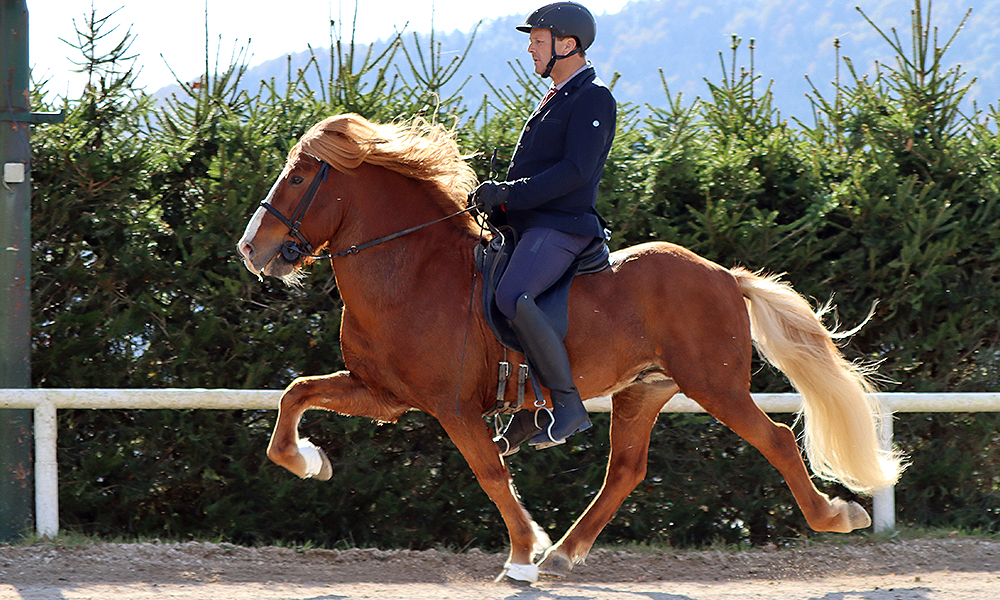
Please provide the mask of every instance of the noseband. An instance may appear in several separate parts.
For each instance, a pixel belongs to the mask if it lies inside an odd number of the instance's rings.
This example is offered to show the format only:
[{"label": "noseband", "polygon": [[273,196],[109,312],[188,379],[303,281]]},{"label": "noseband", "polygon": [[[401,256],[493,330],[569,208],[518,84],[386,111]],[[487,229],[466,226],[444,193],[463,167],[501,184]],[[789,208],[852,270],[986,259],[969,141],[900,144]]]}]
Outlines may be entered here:
[{"label": "noseband", "polygon": [[286,217],[265,199],[259,205],[273,215],[289,229],[288,236],[295,239],[286,239],[281,246],[280,253],[283,259],[289,263],[294,263],[303,257],[317,260],[338,258],[358,253],[363,250],[400,237],[475,209],[474,205],[436,220],[376,239],[358,246],[352,245],[349,249],[330,254],[319,255],[313,254],[314,248],[302,234],[299,229],[305,214],[312,202],[321,184],[326,181],[330,166],[324,161],[320,161],[321,166],[290,218]]},{"label": "noseband", "polygon": [[288,235],[295,239],[287,239],[282,245],[280,250],[282,257],[286,262],[293,263],[303,256],[308,256],[312,255],[314,248],[302,234],[299,229],[305,214],[312,202],[321,183],[326,181],[329,170],[329,164],[324,161],[320,161],[321,166],[318,172],[314,177],[301,200],[290,218],[286,217],[277,209],[266,200],[262,201],[260,205],[290,229]]}]

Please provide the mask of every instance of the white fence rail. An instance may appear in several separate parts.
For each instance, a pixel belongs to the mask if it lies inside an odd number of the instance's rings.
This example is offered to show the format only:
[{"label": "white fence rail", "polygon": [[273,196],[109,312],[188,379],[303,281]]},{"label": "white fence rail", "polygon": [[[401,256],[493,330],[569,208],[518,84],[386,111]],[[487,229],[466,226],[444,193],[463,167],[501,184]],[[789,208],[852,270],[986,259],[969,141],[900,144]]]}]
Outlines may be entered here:
[{"label": "white fence rail", "polygon": [[[175,389],[0,389],[0,409],[34,409],[36,527],[39,536],[55,536],[59,529],[58,504],[58,478],[56,449],[58,409],[229,409],[276,410],[281,390]],[[1000,412],[1000,393],[893,393],[880,395],[882,405],[888,416],[900,412]],[[873,498],[873,526],[877,532],[895,529],[894,488],[887,488]],[[799,410],[801,398],[798,394],[754,394],[754,401],[765,411],[771,413],[790,413]],[[698,404],[678,394],[660,412],[695,413],[704,411]],[[610,397],[586,400],[587,409],[593,412],[609,412]],[[880,436],[883,446],[887,448],[892,444],[892,418],[885,418]]]}]

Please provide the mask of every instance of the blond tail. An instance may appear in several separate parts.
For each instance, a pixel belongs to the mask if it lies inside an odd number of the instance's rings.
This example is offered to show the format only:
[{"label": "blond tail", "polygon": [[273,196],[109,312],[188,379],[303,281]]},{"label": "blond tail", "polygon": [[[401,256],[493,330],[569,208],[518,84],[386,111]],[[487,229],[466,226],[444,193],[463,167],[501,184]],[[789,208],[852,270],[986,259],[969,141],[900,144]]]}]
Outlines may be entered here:
[{"label": "blond tail", "polygon": [[758,351],[772,364],[783,372],[803,397],[804,448],[813,472],[820,478],[837,481],[856,492],[870,494],[895,483],[905,467],[902,455],[896,450],[885,451],[880,448],[877,430],[882,413],[864,368],[846,361],[833,341],[840,336],[827,329],[821,321],[829,306],[814,312],[806,300],[776,276],[763,277],[741,268],[732,269],[748,305],[753,339]]}]

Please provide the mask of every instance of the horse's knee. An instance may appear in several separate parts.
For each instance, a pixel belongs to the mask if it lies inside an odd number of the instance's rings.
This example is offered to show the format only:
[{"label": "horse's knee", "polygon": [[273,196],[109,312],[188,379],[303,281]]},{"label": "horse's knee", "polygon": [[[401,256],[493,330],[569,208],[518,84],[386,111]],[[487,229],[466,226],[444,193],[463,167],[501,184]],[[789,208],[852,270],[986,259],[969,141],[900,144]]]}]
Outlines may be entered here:
[{"label": "horse's knee", "polygon": [[285,389],[279,401],[279,408],[286,410],[296,408],[307,396],[311,394],[311,391],[314,386],[314,382],[308,378],[300,377],[292,381]]}]

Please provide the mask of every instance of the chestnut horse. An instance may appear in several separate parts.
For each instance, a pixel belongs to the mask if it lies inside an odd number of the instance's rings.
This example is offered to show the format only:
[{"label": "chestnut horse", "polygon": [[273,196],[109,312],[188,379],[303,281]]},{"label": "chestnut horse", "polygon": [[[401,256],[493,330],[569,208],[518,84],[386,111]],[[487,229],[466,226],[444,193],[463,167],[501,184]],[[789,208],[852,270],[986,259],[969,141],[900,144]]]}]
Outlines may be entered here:
[{"label": "chestnut horse", "polygon": [[[478,311],[482,278],[474,276],[473,250],[481,229],[463,208],[476,179],[448,129],[418,120],[403,124],[374,124],[354,114],[328,118],[311,128],[290,152],[284,169],[248,225],[237,247],[248,269],[259,277],[270,275],[300,284],[304,265],[330,256],[343,302],[341,345],[347,371],[296,378],[283,393],[267,456],[299,477],[331,478],[332,470],[327,455],[297,434],[299,420],[310,407],[392,423],[408,410],[418,409],[435,417],[464,456],[485,492],[498,508],[509,532],[510,552],[503,574],[531,582],[541,574],[565,575],[583,559],[627,495],[645,476],[651,429],[661,409],[679,390],[762,452],[782,474],[811,529],[846,533],[872,523],[862,506],[823,494],[815,487],[790,427],[773,422],[753,401],[749,392],[752,346],[785,374],[803,397],[804,445],[813,473],[865,494],[895,483],[902,469],[900,455],[880,449],[876,433],[879,411],[863,370],[844,359],[822,321],[826,308],[816,311],[786,283],[739,268],[727,269],[670,243],[647,243],[612,253],[610,269],[579,277],[572,283],[566,344],[579,391],[584,398],[612,396],[610,450],[605,481],[595,500],[554,546],[515,496],[510,473],[482,416],[497,401],[497,365],[505,353]],[[392,234],[430,223],[401,237]]]}]

